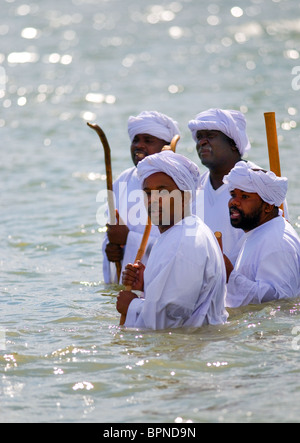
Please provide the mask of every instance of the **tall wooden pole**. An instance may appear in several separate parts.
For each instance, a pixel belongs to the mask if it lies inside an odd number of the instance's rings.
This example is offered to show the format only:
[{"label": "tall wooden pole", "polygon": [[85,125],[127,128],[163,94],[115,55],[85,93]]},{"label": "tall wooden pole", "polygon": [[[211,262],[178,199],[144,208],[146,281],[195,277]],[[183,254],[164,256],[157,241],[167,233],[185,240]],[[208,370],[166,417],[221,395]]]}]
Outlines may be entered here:
[{"label": "tall wooden pole", "polygon": [[[265,121],[267,140],[269,157],[270,169],[273,172],[279,177],[281,177],[281,169],[279,151],[277,131],[276,122],[275,112],[268,112],[264,114]],[[280,208],[283,210],[284,208],[283,203]]]}]

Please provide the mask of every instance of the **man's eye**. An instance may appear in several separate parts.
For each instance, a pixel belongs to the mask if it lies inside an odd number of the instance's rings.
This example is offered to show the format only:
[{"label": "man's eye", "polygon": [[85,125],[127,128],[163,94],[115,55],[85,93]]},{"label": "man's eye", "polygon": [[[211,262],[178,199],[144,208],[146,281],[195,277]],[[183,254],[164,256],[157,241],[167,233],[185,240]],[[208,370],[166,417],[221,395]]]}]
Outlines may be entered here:
[{"label": "man's eye", "polygon": [[209,133],[207,134],[201,134],[197,135],[197,140],[200,141],[203,139],[208,139],[206,138],[211,139],[213,138],[217,135],[213,133]]}]

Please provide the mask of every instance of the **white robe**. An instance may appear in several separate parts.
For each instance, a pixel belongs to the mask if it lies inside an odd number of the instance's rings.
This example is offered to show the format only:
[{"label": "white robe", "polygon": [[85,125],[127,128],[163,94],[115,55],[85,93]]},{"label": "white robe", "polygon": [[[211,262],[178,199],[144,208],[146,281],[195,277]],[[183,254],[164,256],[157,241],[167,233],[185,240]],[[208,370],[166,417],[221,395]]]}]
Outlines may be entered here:
[{"label": "white robe", "polygon": [[244,230],[233,228],[230,221],[228,203],[231,197],[230,196],[227,185],[224,184],[216,190],[212,187],[210,179],[210,174],[208,170],[201,177],[201,185],[204,192],[204,221],[213,232],[219,231],[222,233],[223,249],[224,253],[230,260],[234,264],[238,255],[244,236]]},{"label": "white robe", "polygon": [[235,307],[244,306],[250,304],[258,304],[269,301],[300,296],[300,241],[296,232],[293,228],[283,217],[280,216],[247,233],[241,250],[234,269],[230,276],[227,287],[226,307]]},{"label": "white robe", "polygon": [[[160,235],[151,252],[144,275],[144,298],[135,299],[130,303],[125,324],[126,327],[156,330],[181,327],[200,327],[205,324],[221,324],[226,322],[228,315],[224,307],[226,288],[225,268],[223,258],[218,244],[212,232],[198,217],[190,216]],[[191,230],[190,223],[194,223],[195,228]]]},{"label": "white robe", "polygon": [[[120,216],[129,229],[126,246],[124,248],[124,253],[122,263],[122,272],[128,263],[134,263],[137,252],[141,242],[148,217],[144,202],[139,200],[138,196],[134,194],[134,191],[141,190],[141,186],[137,174],[137,168],[133,167],[124,171],[113,184],[113,188],[115,196],[115,205],[119,212]],[[108,239],[106,234],[102,243],[103,263],[103,275],[105,283],[118,283],[115,264],[108,261],[105,251]],[[156,226],[152,226],[147,248],[145,255],[142,261],[146,265],[153,244],[159,235],[159,231]],[[138,224],[133,224],[130,215],[130,211],[134,211],[137,206],[140,210],[136,218],[141,222]],[[133,192],[131,200],[129,196]]]}]

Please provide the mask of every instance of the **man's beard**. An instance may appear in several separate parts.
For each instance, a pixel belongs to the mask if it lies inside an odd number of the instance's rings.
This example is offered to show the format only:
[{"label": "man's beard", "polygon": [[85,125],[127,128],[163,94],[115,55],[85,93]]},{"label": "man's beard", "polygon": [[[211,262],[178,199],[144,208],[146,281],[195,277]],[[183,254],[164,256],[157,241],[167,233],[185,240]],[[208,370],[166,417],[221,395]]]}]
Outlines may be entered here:
[{"label": "man's beard", "polygon": [[236,211],[240,214],[240,218],[236,220],[231,220],[231,225],[236,228],[240,228],[246,232],[250,231],[256,228],[260,225],[261,216],[262,208],[262,204],[257,210],[250,215],[245,215],[243,211],[239,210],[238,208],[234,206],[229,209],[233,209]]}]

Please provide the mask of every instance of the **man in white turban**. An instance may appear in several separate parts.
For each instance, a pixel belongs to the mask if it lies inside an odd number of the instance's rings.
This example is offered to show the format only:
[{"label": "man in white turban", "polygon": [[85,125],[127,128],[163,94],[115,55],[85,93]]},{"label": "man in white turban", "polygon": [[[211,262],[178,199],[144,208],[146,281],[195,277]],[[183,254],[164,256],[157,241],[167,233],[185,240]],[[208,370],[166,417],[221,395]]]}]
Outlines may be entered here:
[{"label": "man in white turban", "polygon": [[[189,198],[193,199],[199,184],[200,172],[198,166],[181,155],[166,151],[146,158],[138,164],[138,171],[147,199],[147,208],[153,224],[158,225],[160,236],[152,249],[146,267],[140,263],[127,265],[123,275],[123,284],[143,292],[141,299],[133,291],[121,291],[118,297],[117,309],[126,319],[125,326],[129,327],[154,330],[184,327],[200,327],[207,324],[220,324],[225,322],[228,315],[224,306],[226,287],[225,267],[220,248],[211,230],[196,215],[191,215]],[[187,192],[189,197],[184,198]]]},{"label": "man in white turban", "polygon": [[[144,111],[135,117],[131,116],[128,121],[128,132],[131,144],[131,155],[134,166],[124,171],[114,183],[113,187],[115,198],[116,207],[120,217],[120,223],[116,225],[107,225],[108,229],[102,245],[103,255],[103,273],[105,283],[118,283],[115,269],[114,262],[120,262],[125,265],[134,260],[141,241],[147,219],[147,214],[142,201],[140,201],[139,191],[141,192],[140,182],[137,176],[137,166],[140,160],[155,153],[160,152],[165,145],[169,145],[175,135],[180,134],[177,122],[164,114],[154,111]],[[157,227],[153,227],[149,241],[147,252],[143,260],[146,263],[152,245],[159,234]]]},{"label": "man in white turban", "polygon": [[[158,112],[154,111],[144,111],[135,117],[133,116],[129,117],[128,122],[128,132],[131,143],[137,140],[134,139],[140,134],[146,134],[154,136],[159,139],[164,141],[165,144],[169,144],[172,140],[175,135],[179,134],[179,130],[177,122],[168,116]],[[137,164],[137,160],[135,158],[133,163]],[[133,149],[133,153],[138,148]],[[142,148],[142,154],[144,151]]]},{"label": "man in white turban", "polygon": [[[246,131],[246,121],[244,116],[241,112],[233,110],[211,109],[202,112],[189,122],[188,126],[196,143],[196,149],[202,164],[208,168],[208,171],[201,175],[201,186],[204,191],[204,221],[210,227],[213,232],[220,231],[223,235],[223,244],[224,252],[230,259],[234,263],[237,257],[239,249],[241,245],[241,240],[244,235],[243,230],[232,229],[228,215],[228,201],[230,197],[226,184],[223,183],[223,177],[230,172],[237,162],[241,161],[243,156],[250,150],[251,146]],[[249,167],[258,167],[251,162],[247,162]]]},{"label": "man in white turban", "polygon": [[234,110],[210,109],[197,115],[195,119],[190,121],[188,126],[192,133],[193,138],[197,143],[199,139],[197,133],[198,131],[205,130],[211,131],[213,130],[221,132],[235,142],[231,144],[238,149],[240,156],[242,156],[251,149],[251,146],[246,131],[246,121],[244,116],[241,112]]},{"label": "man in white turban", "polygon": [[229,205],[231,223],[233,227],[243,229],[246,235],[234,268],[225,256],[228,281],[226,303],[227,307],[238,307],[254,303],[257,304],[269,301],[300,296],[300,240],[295,230],[282,216],[279,210],[280,205],[284,202],[286,196],[288,184],[287,179],[278,177],[273,173],[260,170],[254,170],[247,167],[244,162],[239,162],[224,179],[231,194]]}]

